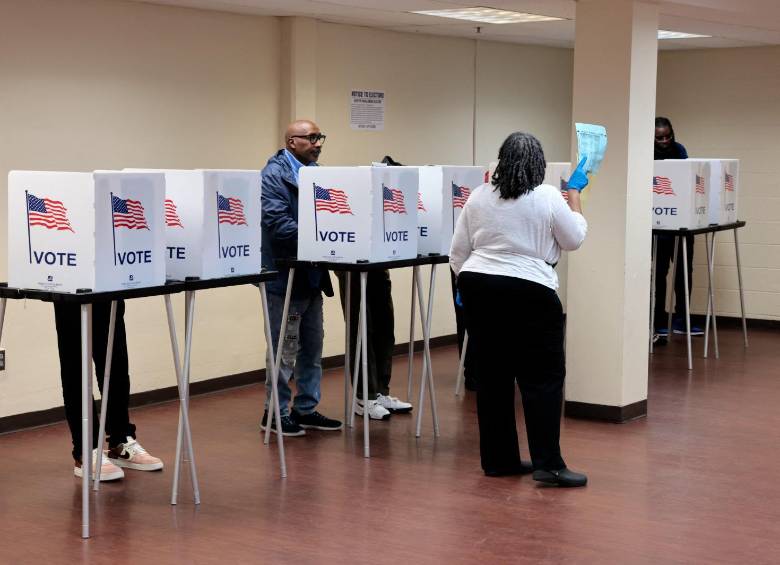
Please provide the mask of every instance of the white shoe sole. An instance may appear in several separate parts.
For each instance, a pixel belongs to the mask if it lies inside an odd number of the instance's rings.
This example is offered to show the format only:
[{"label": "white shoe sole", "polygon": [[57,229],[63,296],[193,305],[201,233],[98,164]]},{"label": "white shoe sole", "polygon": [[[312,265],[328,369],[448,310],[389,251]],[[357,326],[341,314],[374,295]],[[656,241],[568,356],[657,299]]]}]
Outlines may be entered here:
[{"label": "white shoe sole", "polygon": [[[387,414],[380,416],[376,416],[370,413],[369,414],[369,418],[375,420],[387,420],[391,418],[392,413],[388,412]],[[355,413],[360,416],[363,416],[363,409],[358,405],[356,408]]]},{"label": "white shoe sole", "polygon": [[118,467],[142,471],[154,471],[163,469],[164,465],[163,462],[150,464],[140,464],[134,463],[117,458],[109,457],[111,462]]},{"label": "white shoe sole", "polygon": [[[119,480],[124,478],[124,472],[119,468],[117,472],[109,473],[101,473],[100,482],[107,482]],[[82,468],[78,467],[74,467],[74,475],[79,478],[83,478]],[[94,479],[94,473],[91,477],[91,480]]]},{"label": "white shoe sole", "polygon": [[324,431],[339,431],[343,429],[343,423],[337,427],[328,427],[312,425],[303,424],[299,424],[302,428],[307,429],[312,429]]},{"label": "white shoe sole", "polygon": [[412,406],[401,408],[390,408],[385,406],[384,408],[390,412],[392,414],[404,414],[412,412],[413,408]]}]

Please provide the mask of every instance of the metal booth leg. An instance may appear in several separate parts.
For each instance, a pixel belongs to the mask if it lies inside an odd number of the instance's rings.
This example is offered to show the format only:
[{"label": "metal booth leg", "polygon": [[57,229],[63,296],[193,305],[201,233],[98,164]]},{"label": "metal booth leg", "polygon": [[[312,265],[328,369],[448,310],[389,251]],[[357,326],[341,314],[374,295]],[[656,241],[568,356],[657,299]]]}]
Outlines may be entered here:
[{"label": "metal booth leg", "polygon": [[683,271],[684,282],[685,304],[686,329],[687,337],[688,371],[692,370],[692,349],[691,338],[690,315],[690,299],[688,287],[688,282],[689,276],[687,262],[687,243],[682,240],[682,249]]},{"label": "metal booth leg", "polygon": [[189,458],[191,479],[195,504],[200,504],[199,487],[193,452],[189,415],[189,380],[190,358],[192,338],[192,325],[194,314],[194,292],[186,291],[185,296],[185,348],[183,365],[180,359],[178,340],[176,333],[173,310],[170,295],[165,295],[165,300],[174,364],[177,375],[177,381],[180,403],[179,420],[177,436],[176,453],[171,501],[172,506],[177,504],[178,490],[182,461]]},{"label": "metal booth leg", "polygon": [[465,362],[469,337],[467,329],[464,333],[464,338],[463,342],[461,355],[459,361],[459,366],[457,375],[456,380],[455,395],[459,396],[465,381],[464,371],[465,367]]},{"label": "metal booth leg", "polygon": [[416,311],[415,298],[417,286],[417,274],[419,267],[414,265],[412,273],[412,281],[411,304],[409,337],[408,356],[407,389],[407,402],[411,401],[412,394],[413,378],[414,346],[415,336],[415,321]]},{"label": "metal booth leg", "polygon": [[[351,271],[346,271],[345,276],[345,343],[344,366],[344,421],[348,426],[350,419],[350,388],[351,384],[350,363],[351,356],[350,354],[351,346],[350,341],[352,328],[351,327]],[[352,409],[354,414],[354,406]]]},{"label": "metal booth leg", "polygon": [[[115,328],[117,305],[117,301],[111,301],[108,337],[103,383],[101,395],[101,405],[99,429],[98,442],[98,448],[102,454],[103,447],[105,440],[105,429],[107,413],[107,409],[110,381],[110,376],[115,332]],[[101,465],[96,465],[93,490],[98,492],[101,473]]]},{"label": "metal booth leg", "polygon": [[[356,410],[357,394],[358,379],[360,375],[360,370],[362,357],[361,353],[362,347],[362,330],[361,332],[363,318],[359,308],[356,344],[354,358],[354,369],[352,373],[352,379],[351,411],[347,420],[348,425],[350,428],[354,428],[355,415]],[[364,403],[364,410],[367,410],[367,408]]]},{"label": "metal booth leg", "polygon": [[[282,352],[284,348],[284,342],[286,338],[287,322],[291,298],[291,294],[295,275],[295,268],[289,268],[288,280],[283,308],[279,338],[275,354],[276,358],[274,364],[274,374],[271,378],[278,379],[281,366]],[[282,435],[280,415],[277,419],[280,409],[278,399],[275,399],[272,392],[268,407],[269,417],[273,410],[276,419],[277,433],[278,437]],[[267,446],[270,442],[271,426],[267,420],[264,441]],[[273,344],[271,341],[271,346],[273,349]],[[277,383],[277,392],[278,390],[278,381]]]},{"label": "metal booth leg", "polygon": [[360,272],[361,301],[360,302],[360,315],[361,321],[360,326],[360,330],[362,338],[361,351],[361,358],[364,410],[363,414],[364,428],[364,457],[370,457],[369,433],[369,422],[368,385],[367,340],[366,290],[367,282],[367,272]]},{"label": "metal booth leg", "polygon": [[[89,484],[92,467],[92,392],[92,304],[80,304],[81,361],[81,386],[82,400],[81,405],[82,425],[81,429],[82,451],[82,539],[90,538],[89,511]],[[102,458],[101,450],[101,459],[97,460],[96,465],[99,465]]]},{"label": "metal booth leg", "polygon": [[734,239],[736,259],[739,288],[740,303],[742,322],[744,345],[747,349],[748,345],[748,342],[746,320],[744,294],[744,290],[743,286],[741,264],[739,248],[737,228],[733,229],[734,235]]},{"label": "metal booth leg", "polygon": [[[424,352],[422,376],[420,386],[419,402],[415,437],[421,437],[422,416],[424,407],[424,399],[426,387],[430,388],[431,400],[431,406],[435,437],[440,435],[437,410],[436,411],[435,389],[433,384],[433,380],[430,351],[430,332],[433,304],[433,294],[435,286],[435,265],[431,265],[431,270],[427,314],[425,313],[425,309],[421,279],[417,281],[418,300],[420,308],[420,320],[423,332]],[[420,276],[419,270],[417,275]]]},{"label": "metal booth leg", "polygon": [[[264,320],[264,330],[267,347],[271,354],[267,356],[270,366],[266,368],[266,374],[270,371],[274,414],[277,430],[281,430],[281,420],[279,407],[278,384],[278,370],[274,361],[273,346],[268,305],[265,283],[261,282],[259,286]],[[278,433],[277,436],[280,465],[280,474],[283,479],[287,476],[286,461],[284,447],[283,434]],[[267,419],[267,428],[270,423]]]},{"label": "metal booth leg", "polygon": [[705,238],[708,266],[708,300],[705,324],[704,347],[704,358],[708,358],[709,335],[710,319],[712,319],[713,337],[716,359],[719,359],[719,351],[717,327],[717,322],[714,291],[713,275],[714,265],[715,237],[716,233],[713,231],[711,241],[709,235],[705,233]]}]

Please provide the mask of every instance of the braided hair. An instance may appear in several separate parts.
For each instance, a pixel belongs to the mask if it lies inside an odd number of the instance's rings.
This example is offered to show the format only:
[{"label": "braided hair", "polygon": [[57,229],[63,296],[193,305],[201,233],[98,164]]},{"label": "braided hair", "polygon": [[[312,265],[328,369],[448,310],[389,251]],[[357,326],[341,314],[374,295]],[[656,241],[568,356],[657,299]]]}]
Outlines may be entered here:
[{"label": "braided hair", "polygon": [[503,199],[515,199],[534,190],[538,186],[543,183],[546,167],[546,163],[542,147],[537,138],[530,134],[522,132],[516,132],[509,135],[503,143],[498,154],[499,161],[491,180]]}]

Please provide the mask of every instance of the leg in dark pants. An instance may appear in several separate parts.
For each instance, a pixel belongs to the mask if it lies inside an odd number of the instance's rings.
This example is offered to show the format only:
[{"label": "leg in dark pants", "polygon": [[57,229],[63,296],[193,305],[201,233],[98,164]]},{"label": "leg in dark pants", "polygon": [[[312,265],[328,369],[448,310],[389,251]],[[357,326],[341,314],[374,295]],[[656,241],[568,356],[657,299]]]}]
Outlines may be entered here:
[{"label": "leg in dark pants", "polygon": [[[654,321],[655,329],[665,328],[668,320],[668,314],[666,310],[667,275],[674,256],[675,236],[664,236],[658,236],[655,272],[655,298]],[[682,249],[678,248],[678,266],[674,282],[675,300],[675,315],[682,318],[685,313],[684,275],[682,267]],[[689,297],[692,287],[693,249],[694,239],[692,235],[683,238],[687,247],[688,269],[688,283]]]},{"label": "leg in dark pants", "polygon": [[[61,371],[61,377],[66,418],[72,435],[74,459],[80,460],[81,454],[81,354],[80,305],[55,303],[54,307]],[[124,319],[124,302],[120,300],[117,304],[116,324],[111,369],[111,383],[107,409],[106,432],[111,447],[126,442],[126,436],[135,437],[135,426],[129,422],[128,404],[130,387],[129,383],[128,360]],[[92,347],[98,385],[102,391],[110,315],[110,302],[94,304],[92,309],[93,331]],[[93,399],[93,448],[97,447],[99,424],[99,410]]]},{"label": "leg in dark pants", "polygon": [[[367,276],[366,295],[368,370],[368,399],[374,399],[377,394],[388,395],[392,369],[392,358],[394,346],[394,313],[391,292],[391,283],[388,271],[370,271]],[[351,277],[350,334],[350,348],[354,355],[357,338],[360,303],[360,275],[354,272]],[[342,308],[345,312],[346,275],[342,272],[337,272]],[[362,399],[362,363],[358,373],[358,396]]]},{"label": "leg in dark pants", "polygon": [[566,466],[560,454],[559,440],[563,381],[565,376],[563,348],[563,323],[560,303],[554,291],[544,286],[517,278],[463,272],[458,282],[464,304],[470,336],[469,348],[474,344],[475,361],[480,367],[477,396],[482,468],[487,471],[503,470],[519,465],[519,450],[515,420],[514,387],[516,380],[522,392],[529,447],[535,469],[559,469]]}]

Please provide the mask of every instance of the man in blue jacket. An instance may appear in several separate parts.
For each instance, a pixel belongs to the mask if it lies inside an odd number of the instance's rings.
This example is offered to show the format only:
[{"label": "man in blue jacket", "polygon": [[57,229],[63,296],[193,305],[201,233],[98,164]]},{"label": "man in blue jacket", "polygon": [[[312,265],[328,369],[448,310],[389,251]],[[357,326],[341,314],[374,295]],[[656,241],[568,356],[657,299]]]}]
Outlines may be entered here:
[{"label": "man in blue jacket", "polygon": [[[323,416],[316,409],[321,397],[320,387],[322,374],[321,359],[324,333],[323,324],[323,292],[328,296],[333,296],[333,291],[327,270],[316,268],[301,268],[296,271],[286,323],[286,338],[282,348],[278,385],[282,431],[285,436],[305,435],[305,429],[340,430],[343,423]],[[297,257],[298,219],[298,170],[304,166],[316,166],[325,138],[316,123],[306,120],[298,120],[288,126],[285,133],[285,146],[269,159],[262,173],[262,264],[264,268],[279,270],[278,278],[267,283],[270,321],[274,351],[277,351],[282,318],[284,298],[287,288],[288,270],[276,268],[275,259]],[[268,400],[271,396],[271,381],[266,379],[267,394],[261,428],[265,430],[268,420]],[[297,391],[291,411],[289,405],[292,395],[289,383],[294,371]],[[276,432],[276,424],[271,417],[271,430]]]}]

